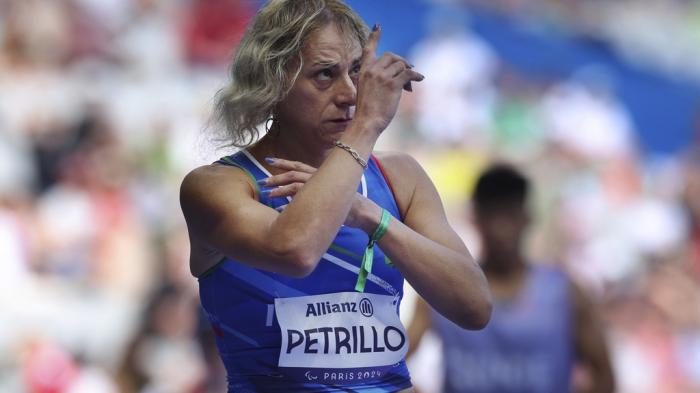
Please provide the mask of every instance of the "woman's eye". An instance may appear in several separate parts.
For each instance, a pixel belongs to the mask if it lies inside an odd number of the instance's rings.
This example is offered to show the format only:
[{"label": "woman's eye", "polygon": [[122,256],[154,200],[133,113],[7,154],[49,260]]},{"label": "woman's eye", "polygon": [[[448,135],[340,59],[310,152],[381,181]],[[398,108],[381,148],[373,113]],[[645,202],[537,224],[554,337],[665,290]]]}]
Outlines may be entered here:
[{"label": "woman's eye", "polygon": [[332,78],[332,70],[328,69],[324,69],[318,72],[320,73],[317,74],[320,79],[328,79]]},{"label": "woman's eye", "polygon": [[355,65],[350,71],[350,75],[351,75],[355,76],[359,74],[361,69],[360,65]]}]

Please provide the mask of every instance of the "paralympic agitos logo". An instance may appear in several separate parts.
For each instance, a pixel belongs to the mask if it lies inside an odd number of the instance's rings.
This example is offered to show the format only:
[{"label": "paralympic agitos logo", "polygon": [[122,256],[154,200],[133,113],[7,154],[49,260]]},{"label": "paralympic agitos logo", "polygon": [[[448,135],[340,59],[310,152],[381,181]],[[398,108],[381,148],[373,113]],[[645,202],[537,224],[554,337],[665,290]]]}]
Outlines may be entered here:
[{"label": "paralympic agitos logo", "polygon": [[364,317],[371,317],[373,314],[373,306],[370,300],[366,298],[362,298],[359,303],[359,307],[357,302],[348,302],[332,303],[328,301],[325,302],[309,303],[307,305],[306,317],[312,316],[316,317],[334,313],[350,313],[348,312],[356,313],[359,311]]}]

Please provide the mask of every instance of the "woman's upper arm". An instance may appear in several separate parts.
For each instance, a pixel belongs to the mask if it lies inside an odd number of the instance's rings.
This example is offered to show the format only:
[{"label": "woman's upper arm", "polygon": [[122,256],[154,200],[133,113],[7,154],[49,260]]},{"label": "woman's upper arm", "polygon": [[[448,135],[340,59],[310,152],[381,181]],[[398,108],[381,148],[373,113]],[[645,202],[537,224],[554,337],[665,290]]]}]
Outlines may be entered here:
[{"label": "woman's upper arm", "polygon": [[213,249],[225,255],[254,267],[294,276],[303,275],[293,256],[285,254],[283,249],[276,248],[274,240],[268,238],[269,228],[278,215],[275,210],[257,201],[255,187],[244,172],[236,168],[218,165],[210,165],[198,168],[189,173],[182,182],[180,193],[180,204],[186,220],[191,242]]},{"label": "woman's upper arm", "polygon": [[405,225],[422,235],[440,244],[460,253],[468,252],[466,246],[448,223],[444,208],[436,188],[426,173],[417,161],[412,157],[403,153],[388,152],[377,155],[395,192],[395,198]]}]

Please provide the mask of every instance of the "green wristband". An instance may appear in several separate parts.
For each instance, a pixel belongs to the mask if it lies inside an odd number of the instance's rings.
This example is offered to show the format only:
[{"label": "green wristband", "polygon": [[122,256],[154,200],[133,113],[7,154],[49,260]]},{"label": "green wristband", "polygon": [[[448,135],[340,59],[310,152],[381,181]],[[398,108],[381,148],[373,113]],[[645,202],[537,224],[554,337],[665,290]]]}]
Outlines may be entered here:
[{"label": "green wristband", "polygon": [[366,281],[368,276],[371,272],[372,268],[374,253],[373,246],[387,232],[391,216],[391,215],[386,209],[382,209],[382,215],[378,226],[370,238],[364,253],[362,261],[358,275],[358,279],[355,288],[356,291],[360,292],[364,292]]}]

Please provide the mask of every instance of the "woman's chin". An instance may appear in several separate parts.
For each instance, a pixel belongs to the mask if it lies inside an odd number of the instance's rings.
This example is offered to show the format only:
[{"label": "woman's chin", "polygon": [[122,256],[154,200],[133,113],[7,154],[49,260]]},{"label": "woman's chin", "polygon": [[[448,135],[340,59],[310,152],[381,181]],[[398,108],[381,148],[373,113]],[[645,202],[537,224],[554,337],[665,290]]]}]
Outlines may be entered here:
[{"label": "woman's chin", "polygon": [[335,141],[339,139],[343,134],[345,130],[345,128],[341,128],[343,129],[331,129],[325,130],[324,135],[324,139],[327,139],[331,141]]}]

